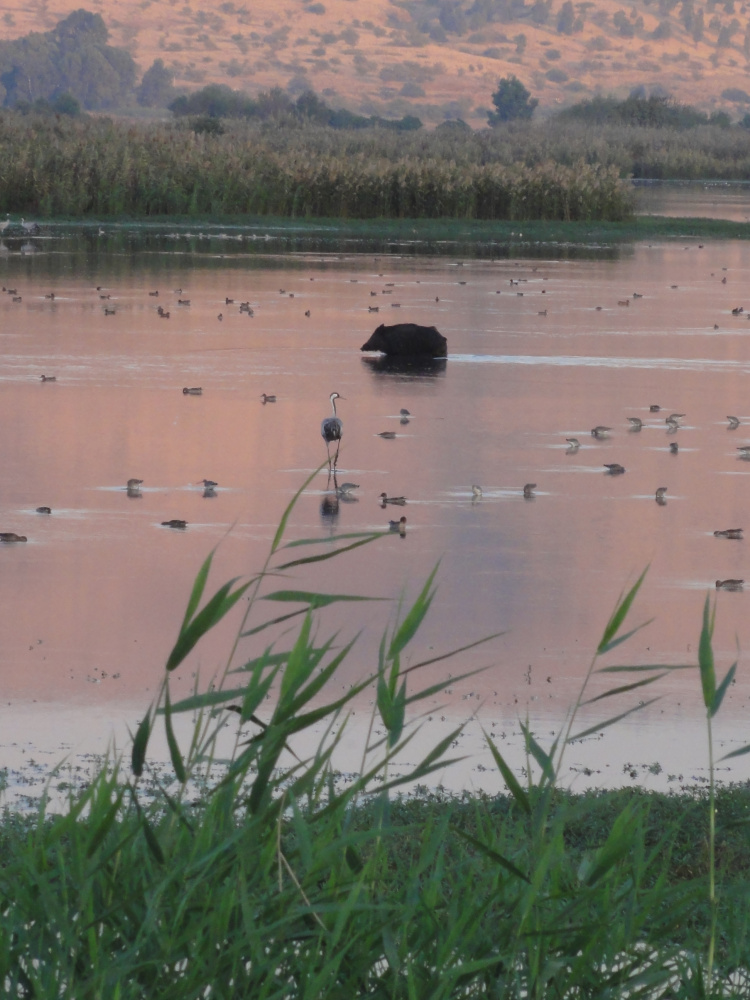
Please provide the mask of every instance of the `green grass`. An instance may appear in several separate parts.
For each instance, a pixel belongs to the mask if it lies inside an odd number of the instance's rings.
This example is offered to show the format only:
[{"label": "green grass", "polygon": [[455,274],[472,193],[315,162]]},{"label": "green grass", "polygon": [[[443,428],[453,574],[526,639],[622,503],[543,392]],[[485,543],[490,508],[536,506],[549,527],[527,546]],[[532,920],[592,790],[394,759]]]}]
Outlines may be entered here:
[{"label": "green grass", "polygon": [[[98,245],[105,250],[119,245],[132,246],[132,239],[152,240],[161,238],[167,232],[183,232],[185,240],[194,238],[196,249],[206,249],[205,239],[199,240],[196,233],[219,235],[224,232],[267,234],[274,240],[290,246],[340,246],[342,240],[356,240],[364,247],[387,252],[397,242],[400,254],[456,255],[457,247],[462,253],[480,256],[532,255],[546,252],[599,255],[609,249],[638,242],[678,240],[708,241],[750,238],[750,224],[716,219],[639,216],[625,222],[572,222],[536,221],[518,222],[454,219],[291,219],[278,216],[239,216],[230,214],[189,219],[183,216],[146,220],[123,216],[108,220],[101,219],[107,226],[106,242]],[[74,236],[90,231],[93,222],[63,218],[43,221],[51,232]],[[223,242],[222,253],[230,259],[233,254],[266,253],[268,247],[259,241],[235,244]]]},{"label": "green grass", "polygon": [[[437,566],[410,607],[397,603],[373,673],[343,694],[332,681],[357,639],[326,632],[325,608],[346,602],[355,621],[373,597],[299,589],[294,576],[332,558],[364,559],[371,544],[393,544],[392,533],[371,532],[287,541],[297,496],[282,517],[266,561],[257,573],[212,589],[210,555],[197,574],[157,700],[138,725],[128,760],[108,761],[58,814],[41,802],[34,816],[5,813],[0,828],[0,975],[4,996],[30,998],[306,998],[590,998],[718,996],[736,970],[750,968],[747,817],[750,793],[745,787],[713,788],[705,795],[664,796],[635,791],[572,795],[558,786],[562,760],[582,705],[614,703],[597,730],[638,709],[644,687],[657,684],[665,669],[612,664],[613,653],[643,626],[627,626],[643,577],[619,601],[592,656],[591,667],[565,726],[548,749],[538,743],[525,723],[527,762],[523,776],[514,774],[490,740],[489,745],[509,791],[505,796],[451,796],[429,786],[431,774],[450,765],[451,732],[404,774],[390,764],[410,743],[420,703],[445,685],[418,686],[422,663],[402,665],[411,642],[436,598]],[[170,694],[171,673],[227,614],[240,617],[221,677],[175,703]],[[332,761],[350,706],[365,689],[376,699],[359,766],[344,780]],[[707,600],[698,663],[688,667],[711,716],[718,711],[727,680],[717,685],[711,643],[713,615]],[[170,764],[151,767],[149,747],[155,728],[165,727]],[[587,696],[588,678],[596,671],[621,678],[597,699]],[[303,755],[298,736],[322,727],[325,734]],[[177,720],[182,713],[193,719],[187,739]],[[411,796],[398,795],[406,782],[419,784]],[[430,659],[439,663],[478,643]]]}]

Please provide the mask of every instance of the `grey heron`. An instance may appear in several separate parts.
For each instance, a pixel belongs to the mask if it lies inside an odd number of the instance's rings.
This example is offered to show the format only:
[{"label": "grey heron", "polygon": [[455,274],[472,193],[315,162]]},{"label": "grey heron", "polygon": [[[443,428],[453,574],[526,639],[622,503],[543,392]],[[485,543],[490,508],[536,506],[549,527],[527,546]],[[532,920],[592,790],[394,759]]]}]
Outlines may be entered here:
[{"label": "grey heron", "polygon": [[330,394],[330,400],[332,408],[332,415],[323,419],[321,423],[321,435],[326,443],[329,460],[329,467],[331,462],[330,453],[330,445],[333,441],[337,442],[336,454],[333,462],[334,468],[338,455],[338,450],[343,430],[342,420],[337,416],[336,409],[336,399],[345,399],[337,391]]}]

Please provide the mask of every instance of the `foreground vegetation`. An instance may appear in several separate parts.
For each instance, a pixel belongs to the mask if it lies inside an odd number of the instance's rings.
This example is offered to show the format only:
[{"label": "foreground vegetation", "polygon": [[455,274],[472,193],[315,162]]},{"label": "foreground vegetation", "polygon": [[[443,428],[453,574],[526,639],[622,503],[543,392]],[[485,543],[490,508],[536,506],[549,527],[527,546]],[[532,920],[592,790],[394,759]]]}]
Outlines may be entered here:
[{"label": "foreground vegetation", "polygon": [[[196,578],[159,697],[136,730],[129,761],[103,768],[60,816],[48,813],[43,802],[34,818],[6,814],[0,830],[0,978],[5,996],[31,998],[200,998],[697,997],[723,996],[750,966],[746,789],[715,790],[712,778],[706,798],[648,796],[632,792],[574,797],[556,787],[567,744],[587,734],[574,729],[593,672],[628,673],[630,668],[600,663],[636,630],[622,631],[643,578],[622,598],[608,623],[565,731],[545,750],[526,727],[527,765],[523,779],[513,773],[492,741],[487,741],[509,791],[504,798],[454,798],[424,790],[403,801],[392,796],[403,783],[423,782],[449,762],[452,732],[405,773],[392,766],[413,736],[412,710],[444,685],[416,686],[420,670],[472,646],[403,668],[402,657],[434,598],[434,571],[411,607],[403,609],[383,637],[374,674],[332,699],[329,684],[356,641],[323,636],[319,618],[331,604],[368,601],[367,597],[275,587],[291,571],[388,541],[392,533],[359,533],[321,540],[283,541],[296,498],[284,513],[264,567],[246,581],[232,580],[206,599],[211,557]],[[245,611],[222,677],[187,699],[172,703],[169,677],[209,630],[242,605]],[[359,769],[344,780],[331,766],[349,705],[366,689],[374,690],[375,703]],[[712,650],[713,614],[707,597],[697,664],[709,728],[736,668],[717,683]],[[635,696],[675,667],[641,668],[602,697]],[[149,768],[149,746],[155,727],[165,726],[172,778]],[[248,661],[237,657],[238,640],[271,635]],[[317,749],[302,760],[298,736],[319,726]],[[181,713],[198,713],[187,741],[175,721]],[[281,610],[255,621],[262,598]],[[611,726],[631,708],[593,728]]]}]

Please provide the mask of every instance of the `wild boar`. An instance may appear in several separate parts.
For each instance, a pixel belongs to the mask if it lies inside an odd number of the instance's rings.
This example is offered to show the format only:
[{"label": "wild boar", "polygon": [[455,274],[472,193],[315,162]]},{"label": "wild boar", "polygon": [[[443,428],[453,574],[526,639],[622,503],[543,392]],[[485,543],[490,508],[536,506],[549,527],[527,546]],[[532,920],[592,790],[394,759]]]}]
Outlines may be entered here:
[{"label": "wild boar", "polygon": [[404,323],[388,326],[382,324],[377,328],[366,343],[361,347],[361,351],[378,351],[392,357],[424,356],[433,357],[445,357],[447,353],[447,339],[433,326],[428,327],[412,323]]}]

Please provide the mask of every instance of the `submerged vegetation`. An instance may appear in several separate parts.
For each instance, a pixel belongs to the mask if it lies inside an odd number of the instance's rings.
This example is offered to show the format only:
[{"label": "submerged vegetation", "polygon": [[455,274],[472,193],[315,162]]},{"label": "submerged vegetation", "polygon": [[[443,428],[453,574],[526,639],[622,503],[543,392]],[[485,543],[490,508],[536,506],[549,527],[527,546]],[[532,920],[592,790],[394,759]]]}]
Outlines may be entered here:
[{"label": "submerged vegetation", "polygon": [[[232,580],[206,598],[211,556],[196,577],[159,696],[134,734],[128,774],[124,761],[102,769],[59,816],[47,812],[44,801],[33,818],[5,814],[0,885],[0,977],[7,997],[228,998],[540,998],[702,997],[746,995],[750,959],[746,790],[731,788],[705,798],[651,796],[634,792],[575,797],[557,786],[565,746],[591,731],[575,732],[578,708],[607,697],[638,696],[670,668],[604,666],[599,663],[639,629],[623,630],[643,577],[622,597],[608,622],[564,731],[545,750],[525,724],[527,764],[523,778],[515,775],[489,737],[488,744],[509,792],[505,797],[450,797],[420,787],[409,799],[392,798],[395,788],[423,780],[449,763],[452,732],[403,773],[391,765],[415,734],[410,711],[445,685],[415,686],[420,670],[477,644],[405,668],[401,660],[435,598],[434,570],[413,605],[401,612],[383,637],[375,670],[343,694],[333,680],[356,641],[323,635],[322,615],[331,604],[371,600],[363,596],[274,587],[292,571],[335,557],[352,558],[364,545],[389,543],[379,532],[284,542],[296,496],[282,517],[264,567],[245,581]],[[224,670],[207,688],[172,703],[169,678],[209,630],[243,605],[244,613]],[[366,689],[375,700],[358,770],[344,779],[332,766],[349,709]],[[707,597],[694,677],[702,689],[709,726],[734,675],[734,666],[717,684],[712,648],[713,614]],[[154,770],[149,797],[149,746],[155,728],[164,724],[172,778]],[[593,699],[586,691],[593,672],[635,676]],[[312,754],[297,737],[306,731],[322,733]],[[185,713],[197,713],[187,740],[176,722]],[[239,656],[240,638],[259,643],[250,659]],[[261,599],[281,610],[257,619]],[[635,706],[593,728],[612,726]]]}]

